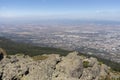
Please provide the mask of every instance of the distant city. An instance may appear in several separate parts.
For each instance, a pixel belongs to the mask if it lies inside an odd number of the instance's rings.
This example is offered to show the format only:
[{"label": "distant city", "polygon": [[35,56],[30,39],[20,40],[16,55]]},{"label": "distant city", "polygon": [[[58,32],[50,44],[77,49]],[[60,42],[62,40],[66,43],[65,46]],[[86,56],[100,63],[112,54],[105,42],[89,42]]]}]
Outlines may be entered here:
[{"label": "distant city", "polygon": [[18,24],[14,25],[6,24],[0,24],[0,36],[6,37],[18,42],[23,42],[39,46],[46,46],[51,47],[60,48],[68,50],[74,50],[91,55],[99,56],[102,58],[108,59],[112,61],[114,61],[120,63],[120,24],[99,24],[90,23],[86,24],[65,24],[34,24]]}]

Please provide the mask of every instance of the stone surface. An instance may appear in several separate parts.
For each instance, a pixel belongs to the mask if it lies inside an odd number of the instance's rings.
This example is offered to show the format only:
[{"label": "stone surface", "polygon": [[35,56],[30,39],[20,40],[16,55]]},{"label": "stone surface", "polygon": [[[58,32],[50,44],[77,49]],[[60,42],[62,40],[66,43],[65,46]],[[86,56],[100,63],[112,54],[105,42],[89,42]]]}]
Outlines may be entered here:
[{"label": "stone surface", "polygon": [[66,57],[62,57],[62,59],[56,66],[56,68],[53,74],[53,80],[68,80],[74,78],[72,79],[76,78],[74,79],[79,79],[82,74],[83,70],[83,67],[81,59],[77,54],[76,51],[75,53],[71,53],[67,56]]},{"label": "stone surface", "polygon": [[[5,58],[3,58],[0,62],[0,80],[94,80],[105,79],[109,74],[109,69],[106,65],[102,64],[100,65],[96,58],[88,58],[80,56],[79,56],[77,52],[74,52],[70,53],[66,56],[60,56],[56,54],[44,55],[49,57],[43,60],[37,60],[37,61],[28,56],[22,55],[9,55]],[[83,63],[84,61],[88,61],[88,67],[84,68]]]}]

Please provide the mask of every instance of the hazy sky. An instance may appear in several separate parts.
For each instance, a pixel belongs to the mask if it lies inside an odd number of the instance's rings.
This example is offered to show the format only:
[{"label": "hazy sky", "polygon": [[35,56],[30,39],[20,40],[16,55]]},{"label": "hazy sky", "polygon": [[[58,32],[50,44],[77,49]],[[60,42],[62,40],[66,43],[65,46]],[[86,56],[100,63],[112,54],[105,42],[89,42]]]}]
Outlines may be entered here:
[{"label": "hazy sky", "polygon": [[98,20],[111,20],[120,21],[120,0],[0,0],[0,19],[33,19],[76,19]]}]

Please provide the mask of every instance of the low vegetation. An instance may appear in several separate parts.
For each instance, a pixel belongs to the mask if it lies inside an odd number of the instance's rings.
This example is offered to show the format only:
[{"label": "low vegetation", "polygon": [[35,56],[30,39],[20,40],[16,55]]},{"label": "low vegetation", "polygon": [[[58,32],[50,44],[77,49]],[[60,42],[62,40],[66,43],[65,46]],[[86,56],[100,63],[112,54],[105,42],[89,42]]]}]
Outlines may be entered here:
[{"label": "low vegetation", "polygon": [[51,54],[51,53],[63,55],[63,56],[67,55],[70,51],[65,50],[61,49],[54,48],[48,47],[41,47],[35,46],[28,44],[22,43],[18,43],[2,37],[0,37],[0,48],[2,48],[6,50],[7,54],[12,55],[16,54],[17,53],[22,53],[26,55],[33,56],[45,54]]},{"label": "low vegetation", "polygon": [[99,65],[103,64],[107,64],[105,65],[110,66],[113,71],[115,71],[120,72],[120,63],[114,62],[107,59],[104,59],[94,55],[85,54],[83,53],[79,53],[79,55],[83,55],[87,57],[93,57],[97,58],[100,63],[99,64]]},{"label": "low vegetation", "polygon": [[31,57],[34,58],[32,59],[36,61],[40,60],[44,60],[48,58],[48,56],[38,55],[39,56],[35,56]]},{"label": "low vegetation", "polygon": [[88,68],[89,66],[89,62],[87,61],[83,61],[83,66],[84,68]]}]

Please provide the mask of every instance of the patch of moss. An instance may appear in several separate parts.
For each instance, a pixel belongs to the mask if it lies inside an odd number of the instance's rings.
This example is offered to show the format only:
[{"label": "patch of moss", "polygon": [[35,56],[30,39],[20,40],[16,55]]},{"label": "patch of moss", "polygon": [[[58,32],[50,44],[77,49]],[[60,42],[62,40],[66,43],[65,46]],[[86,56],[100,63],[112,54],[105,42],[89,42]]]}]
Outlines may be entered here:
[{"label": "patch of moss", "polygon": [[15,55],[19,56],[23,56],[25,55],[21,53],[19,53]]},{"label": "patch of moss", "polygon": [[37,55],[39,56],[35,56],[31,57],[34,58],[32,59],[36,61],[40,60],[44,60],[48,58],[48,56]]},{"label": "patch of moss", "polygon": [[98,65],[102,65],[103,63],[104,62],[99,61]]}]

